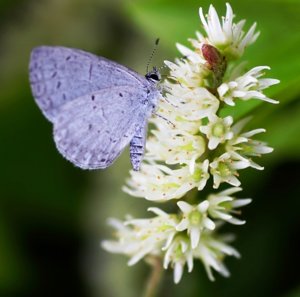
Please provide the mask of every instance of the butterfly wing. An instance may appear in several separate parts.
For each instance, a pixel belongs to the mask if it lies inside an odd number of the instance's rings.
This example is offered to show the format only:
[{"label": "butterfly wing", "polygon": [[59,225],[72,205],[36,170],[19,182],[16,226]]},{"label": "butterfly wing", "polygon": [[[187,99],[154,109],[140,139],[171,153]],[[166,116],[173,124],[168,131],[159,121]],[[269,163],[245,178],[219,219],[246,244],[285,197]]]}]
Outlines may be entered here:
[{"label": "butterfly wing", "polygon": [[75,165],[84,169],[92,169],[105,168],[112,164],[133,137],[140,124],[144,123],[149,115],[147,111],[147,106],[142,99],[147,97],[147,93],[146,89],[129,86],[124,87],[116,87],[108,88],[86,95],[80,97],[63,105],[60,110],[54,121],[54,137],[57,147],[61,154]]},{"label": "butterfly wing", "polygon": [[30,81],[32,92],[38,105],[47,119],[53,122],[61,107],[65,104],[78,98],[99,90],[116,86],[140,86],[145,84],[145,78],[141,76],[132,70],[107,59],[76,49],[61,47],[52,47],[42,46],[34,49],[31,54],[29,69],[30,73]]}]

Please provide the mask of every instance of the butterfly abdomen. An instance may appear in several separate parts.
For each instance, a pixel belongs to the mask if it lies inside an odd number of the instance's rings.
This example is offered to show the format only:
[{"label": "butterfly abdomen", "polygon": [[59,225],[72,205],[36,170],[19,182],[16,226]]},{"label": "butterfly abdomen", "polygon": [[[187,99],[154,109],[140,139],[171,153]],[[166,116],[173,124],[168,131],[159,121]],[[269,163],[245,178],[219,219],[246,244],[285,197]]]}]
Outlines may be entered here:
[{"label": "butterfly abdomen", "polygon": [[137,129],[135,134],[131,141],[130,142],[130,159],[134,170],[137,171],[141,168],[140,167],[144,154],[145,145],[146,129],[145,124]]}]

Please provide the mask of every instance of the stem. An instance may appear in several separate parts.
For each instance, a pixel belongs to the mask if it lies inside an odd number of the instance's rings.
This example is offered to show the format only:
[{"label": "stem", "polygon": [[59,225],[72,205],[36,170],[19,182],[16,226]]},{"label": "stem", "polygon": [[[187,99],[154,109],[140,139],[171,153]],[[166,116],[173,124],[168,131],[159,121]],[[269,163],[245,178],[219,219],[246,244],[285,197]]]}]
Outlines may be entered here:
[{"label": "stem", "polygon": [[155,297],[157,293],[159,286],[163,273],[163,268],[161,260],[161,258],[154,256],[147,258],[148,265],[149,264],[152,268],[152,270],[147,280],[143,296],[146,297]]}]

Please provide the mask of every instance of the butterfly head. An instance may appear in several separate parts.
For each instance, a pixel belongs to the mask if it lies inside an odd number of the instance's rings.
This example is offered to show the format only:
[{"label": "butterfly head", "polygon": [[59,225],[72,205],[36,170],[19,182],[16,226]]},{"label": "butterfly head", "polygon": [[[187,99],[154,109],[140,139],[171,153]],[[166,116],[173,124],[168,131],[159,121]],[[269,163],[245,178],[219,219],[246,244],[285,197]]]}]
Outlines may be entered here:
[{"label": "butterfly head", "polygon": [[161,76],[159,71],[156,67],[152,67],[154,68],[145,75],[145,76],[147,80],[154,83],[158,83],[161,79]]}]

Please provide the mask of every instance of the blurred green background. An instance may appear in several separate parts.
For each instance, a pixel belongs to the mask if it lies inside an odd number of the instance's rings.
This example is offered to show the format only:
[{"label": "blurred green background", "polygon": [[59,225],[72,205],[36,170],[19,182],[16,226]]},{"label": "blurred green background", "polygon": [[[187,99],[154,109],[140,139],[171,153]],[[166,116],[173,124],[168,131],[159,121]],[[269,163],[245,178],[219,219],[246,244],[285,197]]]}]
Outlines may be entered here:
[{"label": "blurred green background", "polygon": [[[80,48],[109,58],[144,73],[156,37],[161,37],[161,44],[152,64],[161,66],[164,59],[173,60],[177,54],[174,42],[187,44],[187,38],[194,37],[194,32],[200,29],[197,7],[202,6],[207,10],[211,2],[223,14],[225,10],[225,1],[165,0],[124,1],[82,0],[0,0],[0,153],[1,157],[0,196],[0,297],[26,296],[139,297],[149,268],[142,262],[131,268],[127,267],[125,257],[106,253],[99,246],[100,240],[111,236],[106,224],[107,217],[124,217],[128,212],[138,217],[146,216],[146,207],[152,205],[140,199],[128,197],[120,191],[129,170],[128,152],[124,154],[114,165],[105,171],[89,172],[75,168],[58,154],[53,141],[51,124],[47,122],[33,101],[28,84],[28,62],[30,51],[36,45],[60,45]],[[271,89],[267,94],[281,101],[280,105],[250,103],[240,104],[234,113],[235,117],[251,112],[255,115],[251,126],[267,128],[267,133],[261,137],[275,147],[275,152],[258,161],[267,168],[262,172],[250,170],[241,174],[243,189],[240,197],[253,197],[253,203],[244,210],[243,217],[247,219],[247,224],[241,227],[229,226],[228,230],[238,235],[234,245],[243,255],[241,260],[230,259],[226,262],[232,275],[228,280],[216,275],[218,281],[210,283],[201,264],[197,263],[192,274],[185,273],[181,283],[175,286],[172,281],[172,271],[165,273],[160,296],[259,297],[300,297],[299,272],[299,226],[300,192],[299,188],[300,144],[300,17],[300,0],[236,0],[230,2],[238,19],[246,18],[248,27],[256,20],[261,34],[257,42],[246,51],[245,59],[249,61],[249,66],[268,65],[273,67],[268,76],[280,79],[282,84]]]}]

